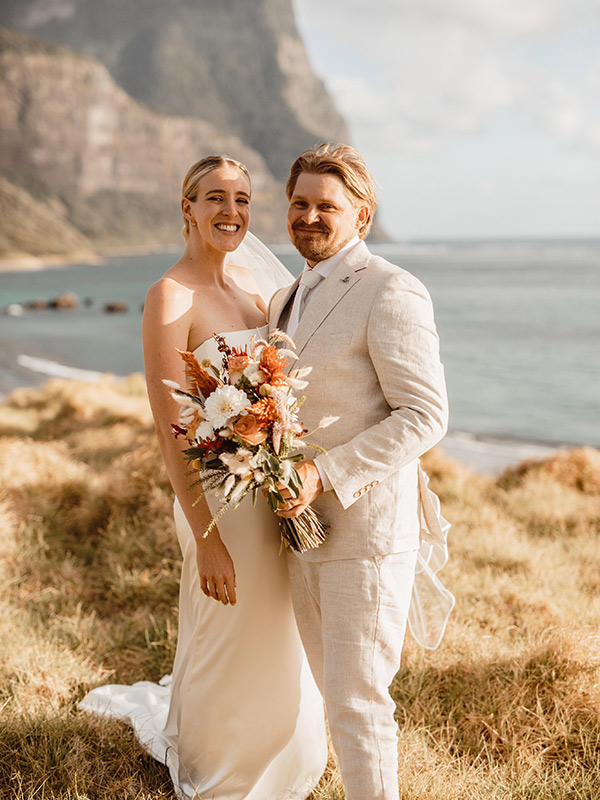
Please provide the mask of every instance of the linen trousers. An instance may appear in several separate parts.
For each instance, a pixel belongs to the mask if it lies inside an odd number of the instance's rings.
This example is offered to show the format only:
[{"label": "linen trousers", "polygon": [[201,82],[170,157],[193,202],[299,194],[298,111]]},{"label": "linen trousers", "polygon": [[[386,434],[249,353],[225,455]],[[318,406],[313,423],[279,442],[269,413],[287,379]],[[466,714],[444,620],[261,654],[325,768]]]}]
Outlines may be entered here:
[{"label": "linen trousers", "polygon": [[398,800],[398,731],[394,716],[395,704],[389,693],[389,687],[399,667],[413,585],[417,550],[359,559],[306,562],[288,550],[288,560],[292,597],[298,627],[315,680],[325,701],[332,740],[339,764],[347,800]]}]

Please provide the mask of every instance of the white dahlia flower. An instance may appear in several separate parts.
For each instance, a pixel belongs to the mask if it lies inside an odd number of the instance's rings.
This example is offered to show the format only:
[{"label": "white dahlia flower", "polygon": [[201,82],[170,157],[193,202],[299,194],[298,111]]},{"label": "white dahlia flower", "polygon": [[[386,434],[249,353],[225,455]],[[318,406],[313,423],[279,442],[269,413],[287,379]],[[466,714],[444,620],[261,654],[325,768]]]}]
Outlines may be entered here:
[{"label": "white dahlia flower", "polygon": [[228,420],[237,415],[246,407],[250,405],[249,399],[244,392],[230,385],[226,385],[216,389],[205,401],[204,411],[207,419],[213,428],[217,429],[222,427],[226,424]]}]

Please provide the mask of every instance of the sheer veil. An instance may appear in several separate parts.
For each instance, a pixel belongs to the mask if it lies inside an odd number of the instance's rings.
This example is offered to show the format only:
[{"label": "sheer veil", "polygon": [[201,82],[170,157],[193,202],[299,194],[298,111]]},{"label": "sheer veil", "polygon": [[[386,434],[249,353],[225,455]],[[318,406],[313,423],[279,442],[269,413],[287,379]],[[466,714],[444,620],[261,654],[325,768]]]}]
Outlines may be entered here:
[{"label": "sheer veil", "polygon": [[294,277],[272,252],[255,235],[248,231],[241,245],[234,251],[228,253],[225,260],[226,264],[242,266],[251,272],[259,288],[262,297],[267,303],[277,290],[289,285],[294,281]]},{"label": "sheer veil", "polygon": [[443,638],[448,620],[455,604],[455,598],[439,579],[437,573],[444,567],[448,560],[447,536],[451,525],[442,515],[439,498],[429,487],[429,478],[419,463],[418,469],[420,537],[420,546],[418,551],[415,578],[408,617],[408,625],[415,640],[424,648],[434,650],[439,646]]}]

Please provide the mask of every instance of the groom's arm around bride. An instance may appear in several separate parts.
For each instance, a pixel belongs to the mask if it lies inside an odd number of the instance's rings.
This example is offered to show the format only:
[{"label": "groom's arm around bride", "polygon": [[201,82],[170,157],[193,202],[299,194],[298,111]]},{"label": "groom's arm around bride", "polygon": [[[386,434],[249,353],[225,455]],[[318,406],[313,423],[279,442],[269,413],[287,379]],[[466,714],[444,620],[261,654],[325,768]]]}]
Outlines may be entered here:
[{"label": "groom's arm around bride", "polygon": [[370,253],[364,242],[376,205],[373,182],[359,153],[345,145],[327,145],[302,154],[292,167],[288,188],[290,207],[287,226],[293,242],[306,260],[304,276],[288,289],[281,290],[271,301],[270,326],[287,328],[295,340],[300,366],[313,366],[302,420],[312,430],[326,413],[341,419],[312,438],[328,451],[300,468],[304,486],[299,500],[290,500],[280,514],[294,516],[310,501],[330,526],[328,539],[319,549],[288,557],[297,620],[315,677],[325,697],[332,736],[348,800],[394,800],[398,797],[396,727],[388,688],[398,669],[412,587],[419,532],[417,459],[443,437],[447,423],[447,398],[431,301],[425,287],[410,273]]}]

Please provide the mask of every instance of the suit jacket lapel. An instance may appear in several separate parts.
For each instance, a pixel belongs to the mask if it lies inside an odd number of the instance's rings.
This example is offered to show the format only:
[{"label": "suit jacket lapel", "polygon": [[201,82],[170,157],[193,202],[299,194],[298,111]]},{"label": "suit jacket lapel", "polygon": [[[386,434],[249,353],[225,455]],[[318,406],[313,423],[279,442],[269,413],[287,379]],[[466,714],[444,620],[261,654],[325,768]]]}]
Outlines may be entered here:
[{"label": "suit jacket lapel", "polygon": [[288,302],[298,286],[300,279],[300,274],[291,285],[280,290],[272,299],[269,314],[269,329],[272,330],[279,327],[281,316]]},{"label": "suit jacket lapel", "polygon": [[326,279],[315,296],[311,298],[303,313],[294,337],[296,352],[298,356],[327,316],[342,298],[361,278],[361,271],[366,267],[371,254],[363,241],[355,246]]}]

